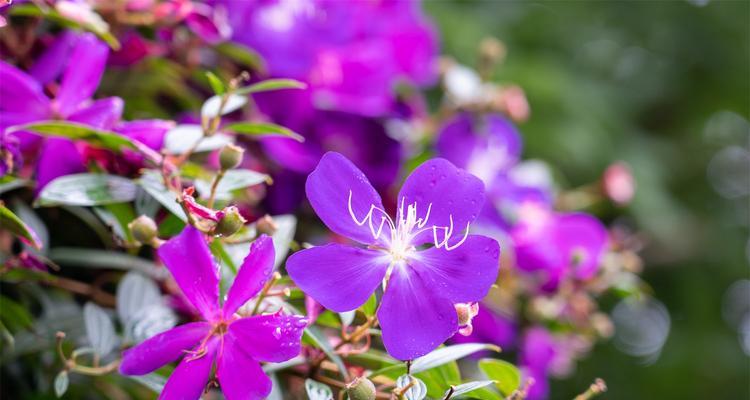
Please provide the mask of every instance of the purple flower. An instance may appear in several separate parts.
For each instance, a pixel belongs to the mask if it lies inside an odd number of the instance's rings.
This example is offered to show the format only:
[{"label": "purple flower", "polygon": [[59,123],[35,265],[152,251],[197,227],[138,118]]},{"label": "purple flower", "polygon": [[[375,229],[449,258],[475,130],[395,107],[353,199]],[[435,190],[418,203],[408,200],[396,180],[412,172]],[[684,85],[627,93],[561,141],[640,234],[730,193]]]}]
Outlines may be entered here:
[{"label": "purple flower", "polygon": [[[61,119],[93,126],[100,129],[108,129],[119,120],[122,113],[123,103],[121,99],[113,97],[92,101],[91,97],[99,84],[106,62],[108,51],[107,46],[90,33],[78,35],[66,32],[41,56],[39,61],[32,69],[33,77],[9,64],[0,61],[0,109],[0,129],[42,120]],[[37,135],[23,131],[12,133],[19,138],[23,152],[35,152],[41,142],[37,167],[37,191],[58,176],[86,171],[83,160],[73,141],[61,138],[52,138],[44,141]],[[62,72],[59,89],[53,100],[45,95],[42,84],[50,81]],[[63,69],[62,62],[67,63]]]},{"label": "purple flower", "polygon": [[332,231],[363,244],[367,247],[333,244],[311,248],[292,254],[287,263],[287,272],[300,288],[326,307],[337,312],[354,310],[365,302],[382,282],[384,293],[377,314],[382,328],[384,345],[390,354],[401,360],[410,360],[428,353],[454,334],[458,328],[457,314],[453,304],[480,301],[486,294],[498,275],[499,244],[492,238],[468,234],[469,227],[481,209],[484,198],[484,188],[480,180],[443,159],[433,159],[419,166],[406,180],[398,196],[399,207],[395,219],[386,213],[379,195],[359,169],[341,154],[330,152],[325,154],[306,182],[307,197],[317,214]]},{"label": "purple flower", "polygon": [[160,399],[198,399],[204,391],[215,362],[215,372],[224,394],[228,400],[265,398],[271,392],[272,384],[261,368],[259,362],[282,362],[299,354],[301,336],[307,322],[303,317],[277,314],[240,317],[234,313],[261,290],[273,272],[274,250],[271,238],[262,235],[253,243],[225,300],[223,306],[219,307],[219,272],[201,232],[189,225],[182,233],[163,244],[157,252],[190,302],[200,313],[205,321],[188,323],[159,334],[126,351],[120,366],[121,373],[129,375],[144,375],[182,357],[163,390]]},{"label": "purple flower", "polygon": [[481,304],[477,315],[472,320],[473,329],[470,335],[466,336],[458,335],[454,336],[453,341],[459,343],[490,343],[495,344],[503,348],[510,347],[515,344],[517,325],[510,317],[496,313],[490,308],[484,304]]}]

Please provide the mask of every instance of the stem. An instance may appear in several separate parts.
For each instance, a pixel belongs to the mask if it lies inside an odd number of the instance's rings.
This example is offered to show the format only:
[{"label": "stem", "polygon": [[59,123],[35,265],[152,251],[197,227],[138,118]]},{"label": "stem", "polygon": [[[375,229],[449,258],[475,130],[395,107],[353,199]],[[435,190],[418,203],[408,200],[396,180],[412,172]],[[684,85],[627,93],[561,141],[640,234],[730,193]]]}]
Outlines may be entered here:
[{"label": "stem", "polygon": [[108,293],[107,293],[96,287],[85,283],[70,279],[61,277],[50,277],[50,279],[39,281],[45,284],[67,290],[74,293],[91,297],[95,302],[112,308],[116,303],[115,297]]},{"label": "stem", "polygon": [[214,203],[218,185],[225,175],[226,171],[227,170],[221,169],[215,177],[212,183],[210,191],[210,196],[206,206],[209,208],[213,208]]},{"label": "stem", "polygon": [[104,375],[116,370],[120,363],[120,359],[113,361],[108,364],[104,366],[98,367],[91,367],[79,365],[75,364],[71,370],[78,373],[86,375],[95,376],[99,376]]},{"label": "stem", "polygon": [[262,301],[267,294],[270,289],[282,276],[277,272],[275,272],[271,280],[268,281],[263,288],[258,298],[251,314],[254,315],[258,313]]},{"label": "stem", "polygon": [[606,392],[607,388],[606,383],[601,378],[596,378],[595,380],[585,392],[577,396],[576,396],[574,400],[588,400],[593,398],[604,392]]}]

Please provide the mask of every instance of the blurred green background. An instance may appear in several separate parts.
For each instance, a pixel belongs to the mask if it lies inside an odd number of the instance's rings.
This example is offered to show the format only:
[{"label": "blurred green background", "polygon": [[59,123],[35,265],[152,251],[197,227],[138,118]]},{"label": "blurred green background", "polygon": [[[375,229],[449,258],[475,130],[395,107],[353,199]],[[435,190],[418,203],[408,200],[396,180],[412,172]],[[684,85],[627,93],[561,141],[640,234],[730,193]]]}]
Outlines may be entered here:
[{"label": "blurred green background", "polygon": [[526,142],[525,156],[547,159],[572,187],[595,180],[612,160],[625,160],[632,166],[639,185],[636,198],[626,211],[625,221],[644,231],[645,278],[671,315],[671,332],[658,358],[649,362],[620,352],[612,341],[599,344],[594,353],[579,364],[573,379],[552,382],[553,399],[569,399],[586,387],[594,377],[603,377],[609,385],[608,399],[750,399],[750,358],[727,308],[748,310],[750,292],[741,292],[739,304],[728,304],[726,292],[733,283],[748,278],[750,246],[748,240],[750,166],[748,157],[750,104],[750,1],[617,1],[510,2],[492,1],[428,1],[423,4],[442,32],[443,52],[470,66],[475,64],[477,42],[490,34],[507,44],[508,58],[496,71],[496,81],[519,84],[526,91],[532,110],[531,119],[520,126]]}]

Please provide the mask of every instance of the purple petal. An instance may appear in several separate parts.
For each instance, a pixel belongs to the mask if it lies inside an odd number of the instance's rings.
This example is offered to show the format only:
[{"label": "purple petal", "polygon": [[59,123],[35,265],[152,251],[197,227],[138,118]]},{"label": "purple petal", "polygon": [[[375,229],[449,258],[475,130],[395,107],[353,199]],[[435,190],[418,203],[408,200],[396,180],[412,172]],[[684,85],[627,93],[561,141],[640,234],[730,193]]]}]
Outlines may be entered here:
[{"label": "purple petal", "polygon": [[[361,226],[356,223],[349,212],[349,200],[351,192],[351,209],[358,220],[362,221],[371,209],[372,205],[383,210],[381,198],[365,176],[354,164],[341,154],[334,152],[327,152],[321,159],[317,167],[309,176],[305,185],[307,196],[314,210],[328,228],[338,234],[366,244],[372,244],[376,242],[367,223]],[[374,210],[373,215],[373,222],[379,222],[381,214]]]},{"label": "purple petal", "polygon": [[501,347],[508,347],[513,345],[515,339],[517,327],[515,322],[511,317],[496,313],[487,306],[483,304],[481,304],[477,315],[472,319],[473,331],[470,336],[455,335],[452,340],[459,343],[465,343],[469,342],[474,343],[490,343],[495,344]]},{"label": "purple petal", "polygon": [[84,33],[80,38],[72,51],[71,60],[64,73],[56,100],[58,111],[62,116],[67,116],[74,112],[84,100],[89,99],[94,93],[99,84],[106,62],[108,51],[107,45],[100,41],[92,33]]},{"label": "purple petal", "polygon": [[44,85],[56,79],[61,74],[67,63],[71,60],[69,56],[80,36],[77,32],[70,30],[66,30],[60,34],[50,46],[38,57],[29,71],[29,74],[35,78],[40,84]]},{"label": "purple petal", "polygon": [[137,120],[122,123],[115,128],[116,131],[131,139],[137,140],[155,151],[159,151],[163,146],[164,139],[166,132],[175,126],[174,121],[162,120]]},{"label": "purple petal", "polygon": [[39,120],[45,118],[49,112],[49,100],[44,93],[41,85],[25,73],[17,68],[4,62],[0,62],[0,100],[0,109],[8,111],[39,116]]},{"label": "purple petal", "polygon": [[342,312],[354,310],[365,302],[383,280],[390,260],[384,252],[337,244],[329,244],[299,251],[291,255],[287,261],[286,267],[289,275],[296,284],[306,293],[322,304],[327,308],[337,312]]},{"label": "purple petal", "polygon": [[[398,198],[399,205],[403,201],[406,206],[416,203],[417,218],[425,218],[431,203],[431,207],[427,226],[450,227],[452,222],[454,238],[463,237],[460,233],[464,231],[469,223],[473,222],[481,210],[484,202],[484,185],[481,180],[465,171],[456,167],[448,161],[444,159],[437,158],[426,162],[416,168],[406,180],[400,191]],[[438,230],[438,240],[442,240],[442,230]]]},{"label": "purple petal", "polygon": [[455,334],[458,328],[457,314],[452,302],[441,296],[440,291],[429,285],[427,281],[415,271],[403,266],[396,266],[390,278],[381,304],[377,314],[382,330],[384,346],[390,355],[401,360],[411,360],[429,353],[450,337]]},{"label": "purple petal", "polygon": [[[205,354],[198,358],[185,357],[175,369],[166,384],[159,398],[161,400],[176,400],[199,399],[204,391],[209,378],[217,351],[220,346],[219,339],[214,337],[205,344]],[[197,347],[194,351],[198,351]]]},{"label": "purple petal", "polygon": [[80,109],[72,114],[67,119],[70,121],[79,122],[100,129],[111,129],[117,121],[121,118],[123,110],[123,100],[118,97],[111,97],[95,101],[84,108]]},{"label": "purple petal", "polygon": [[50,138],[45,141],[37,162],[37,170],[36,174],[37,186],[37,193],[51,181],[58,177],[78,173],[85,172],[86,170],[83,160],[74,142],[68,139],[60,138]]},{"label": "purple petal", "polygon": [[430,283],[431,290],[438,291],[453,303],[475,302],[484,298],[492,285],[496,281],[500,265],[499,261],[500,247],[497,241],[489,237],[477,235],[470,235],[465,242],[456,248],[449,251],[444,248],[431,248],[417,253],[413,259],[408,260],[409,265]]},{"label": "purple petal", "polygon": [[291,359],[299,354],[301,348],[300,343],[303,332],[307,325],[306,318],[294,315],[283,315],[278,314],[256,316],[240,319],[232,323],[229,327],[229,336],[233,336],[240,345],[243,351],[258,361],[269,362],[281,362]]},{"label": "purple petal", "polygon": [[577,278],[584,279],[591,278],[596,272],[607,246],[607,229],[598,219],[590,215],[582,213],[571,213],[559,216],[555,221],[554,238],[562,253],[563,258],[572,268],[572,272]]},{"label": "purple petal", "polygon": [[136,346],[125,351],[119,368],[121,373],[127,375],[142,375],[153,371],[168,363],[173,362],[185,354],[185,350],[194,348],[207,334],[211,328],[210,324],[203,322],[195,322],[179,326],[152,337]]},{"label": "purple petal", "polygon": [[185,19],[186,25],[197,35],[206,42],[210,44],[216,44],[230,37],[231,35],[231,29],[225,15],[207,5],[198,3],[194,3],[194,10]]},{"label": "purple petal", "polygon": [[193,226],[188,225],[179,235],[174,237],[163,244],[158,251],[159,256],[170,271],[178,285],[190,301],[201,313],[208,320],[212,320],[218,316],[219,282],[218,270],[202,233]]},{"label": "purple petal", "polygon": [[500,115],[489,115],[484,118],[475,117],[467,113],[456,116],[443,127],[438,138],[437,147],[440,155],[482,179],[488,185],[494,181],[495,176],[515,164],[520,156],[522,144],[521,137],[513,125]]},{"label": "purple petal", "polygon": [[217,366],[217,375],[223,393],[228,400],[253,400],[266,398],[272,390],[272,383],[260,366],[259,362],[249,356],[244,345],[236,340],[231,334],[226,334],[224,338],[223,350],[218,359]]},{"label": "purple petal", "polygon": [[272,240],[268,235],[262,235],[251,244],[249,253],[245,258],[233,283],[229,290],[223,309],[224,315],[228,317],[235,313],[238,309],[261,290],[273,272],[275,252]]}]

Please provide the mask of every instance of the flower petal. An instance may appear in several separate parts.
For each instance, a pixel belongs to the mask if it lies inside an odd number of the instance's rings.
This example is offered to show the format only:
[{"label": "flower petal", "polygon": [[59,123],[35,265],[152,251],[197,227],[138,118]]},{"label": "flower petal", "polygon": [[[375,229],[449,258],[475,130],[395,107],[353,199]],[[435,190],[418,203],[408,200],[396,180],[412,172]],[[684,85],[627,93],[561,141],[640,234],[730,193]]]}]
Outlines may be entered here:
[{"label": "flower petal", "polygon": [[571,271],[577,278],[586,279],[592,277],[596,272],[607,245],[607,229],[599,220],[592,216],[584,213],[570,213],[558,216],[555,221],[554,236],[554,241],[560,248],[563,259],[571,267]]},{"label": "flower petal", "polygon": [[175,369],[166,384],[162,392],[159,397],[160,400],[186,400],[199,399],[204,391],[210,375],[214,360],[220,344],[218,338],[214,337],[207,342],[205,346],[206,353],[202,356],[198,358],[185,357]]},{"label": "flower petal", "polygon": [[241,343],[236,340],[231,334],[226,334],[224,338],[223,350],[218,359],[217,368],[217,375],[223,393],[228,400],[247,400],[264,399],[269,395],[272,389],[272,383],[260,366],[259,362],[250,357]]},{"label": "flower petal", "polygon": [[68,139],[60,138],[48,138],[44,143],[37,164],[36,178],[37,182],[36,192],[39,193],[43,187],[56,178],[71,174],[85,172],[86,170],[83,160],[74,142]]},{"label": "flower petal", "polygon": [[131,139],[135,139],[144,144],[153,150],[158,151],[162,148],[167,130],[174,128],[175,124],[173,121],[153,119],[155,120],[140,120],[124,122],[117,126],[116,131]]},{"label": "flower petal", "polygon": [[[429,206],[431,205],[427,226],[450,227],[452,218],[453,234],[454,238],[462,237],[461,233],[467,228],[467,224],[473,222],[482,208],[485,196],[484,185],[481,180],[465,171],[456,167],[445,159],[436,158],[428,161],[416,168],[406,180],[400,191],[398,199],[399,205],[403,201],[406,206],[417,203],[417,218],[426,218]],[[442,230],[438,230],[437,234],[439,242],[444,239]],[[427,241],[423,236],[417,243]],[[450,242],[455,243],[457,239]]]},{"label": "flower petal", "polygon": [[417,253],[414,258],[408,260],[409,265],[430,283],[431,290],[437,290],[453,303],[475,302],[484,298],[492,285],[496,281],[500,265],[499,261],[500,247],[497,241],[489,237],[478,235],[470,235],[465,242],[456,248],[449,251],[443,248],[431,248]]},{"label": "flower petal", "polygon": [[428,283],[418,272],[403,266],[394,269],[386,289],[383,300],[377,313],[382,330],[384,346],[390,355],[401,360],[411,360],[429,353],[450,337],[455,334],[458,328],[457,314],[452,302],[441,296],[439,291],[431,287]]},{"label": "flower petal", "polygon": [[[338,234],[366,244],[371,244],[376,242],[367,223],[361,226],[356,223],[349,212],[349,197],[351,192],[351,207],[354,214],[360,221],[366,216],[373,206],[383,209],[381,198],[365,176],[354,164],[341,154],[334,152],[327,152],[321,159],[317,167],[309,176],[305,185],[307,196],[314,210],[328,228]],[[380,214],[377,212],[373,212],[373,222],[380,222]]]},{"label": "flower petal", "polygon": [[44,85],[56,79],[62,72],[66,64],[71,60],[69,56],[73,48],[79,37],[78,33],[72,30],[66,30],[61,33],[49,47],[38,57],[29,71],[29,74],[35,78],[40,84]]},{"label": "flower petal", "polygon": [[64,116],[68,116],[75,111],[82,102],[92,96],[98,86],[105,67],[108,51],[107,45],[100,41],[91,32],[81,35],[70,55],[72,62],[68,63],[61,82],[60,89],[56,98],[59,113]]},{"label": "flower petal", "polygon": [[127,375],[142,375],[153,371],[168,363],[173,362],[185,354],[185,350],[195,347],[208,332],[211,324],[204,322],[195,322],[182,325],[154,336],[134,347],[125,351],[119,368],[121,373]]},{"label": "flower petal", "polygon": [[268,235],[262,235],[251,244],[249,253],[245,258],[233,283],[229,290],[223,309],[224,315],[228,317],[235,313],[238,309],[250,299],[257,295],[273,272],[275,252],[272,240]]},{"label": "flower petal", "polygon": [[201,313],[206,319],[210,320],[216,317],[218,313],[219,285],[219,277],[218,270],[202,233],[193,226],[188,225],[179,235],[174,237],[163,244],[158,251],[159,256],[172,274],[176,282],[190,301]]},{"label": "flower petal", "polygon": [[38,115],[40,119],[46,118],[49,108],[49,100],[44,93],[41,85],[23,71],[11,65],[4,62],[0,62],[0,97],[0,109],[7,111]]},{"label": "flower petal", "polygon": [[86,107],[78,110],[69,116],[68,120],[81,123],[92,126],[99,129],[111,129],[117,121],[121,118],[123,110],[123,100],[118,97],[109,97],[104,99],[94,101]]},{"label": "flower petal", "polygon": [[244,351],[258,361],[269,362],[282,362],[297,356],[300,352],[300,342],[303,332],[307,325],[306,318],[295,315],[285,315],[277,314],[248,317],[237,320],[229,326],[229,334],[234,337]]},{"label": "flower petal", "polygon": [[337,312],[342,312],[354,310],[365,302],[383,280],[390,260],[383,252],[337,244],[329,244],[299,251],[290,256],[286,266],[288,274],[297,285],[307,294],[311,296],[327,308]]}]

